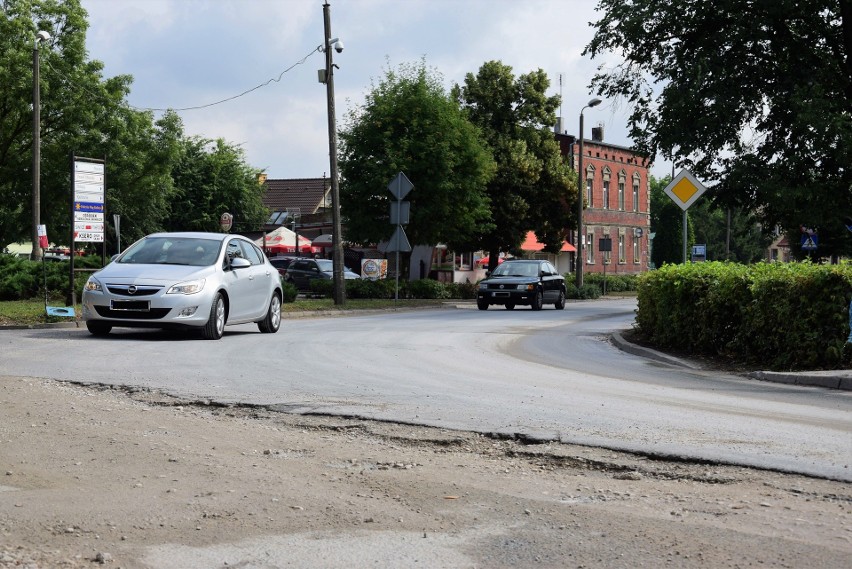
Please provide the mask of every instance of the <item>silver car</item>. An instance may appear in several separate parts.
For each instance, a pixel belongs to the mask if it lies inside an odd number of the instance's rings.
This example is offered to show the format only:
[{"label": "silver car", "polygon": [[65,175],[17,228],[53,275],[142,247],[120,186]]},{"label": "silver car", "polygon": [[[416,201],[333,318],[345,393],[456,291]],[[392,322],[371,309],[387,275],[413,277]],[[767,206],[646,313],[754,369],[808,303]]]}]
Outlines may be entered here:
[{"label": "silver car", "polygon": [[280,328],[282,291],[279,273],[259,248],[249,240],[239,235],[196,232],[152,234],[134,243],[104,268],[90,276],[84,287],[82,298],[82,316],[90,333],[105,336],[115,327],[186,328],[198,329],[205,339],[217,340],[222,337],[225,325],[255,322],[262,333],[275,333]]}]

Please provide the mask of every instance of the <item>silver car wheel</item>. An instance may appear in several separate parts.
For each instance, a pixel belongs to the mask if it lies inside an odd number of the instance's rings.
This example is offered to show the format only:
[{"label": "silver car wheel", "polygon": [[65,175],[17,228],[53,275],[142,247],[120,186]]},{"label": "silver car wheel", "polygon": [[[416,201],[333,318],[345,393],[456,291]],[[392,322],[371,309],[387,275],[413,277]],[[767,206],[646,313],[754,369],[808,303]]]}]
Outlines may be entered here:
[{"label": "silver car wheel", "polygon": [[217,335],[221,337],[223,335],[225,324],[225,306],[224,301],[220,295],[217,300],[215,311],[215,323],[216,331]]}]

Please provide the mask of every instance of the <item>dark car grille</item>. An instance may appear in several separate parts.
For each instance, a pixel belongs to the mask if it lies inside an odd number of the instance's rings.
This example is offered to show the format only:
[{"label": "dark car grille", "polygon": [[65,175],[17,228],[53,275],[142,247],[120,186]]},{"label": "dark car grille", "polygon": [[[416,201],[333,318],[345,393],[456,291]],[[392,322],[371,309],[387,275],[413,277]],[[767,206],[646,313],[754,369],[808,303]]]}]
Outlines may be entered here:
[{"label": "dark car grille", "polygon": [[488,283],[487,290],[516,290],[519,288],[524,289],[525,285],[512,284]]},{"label": "dark car grille", "polygon": [[149,296],[159,293],[163,288],[158,286],[134,285],[127,285],[107,284],[107,289],[110,293],[121,296]]},{"label": "dark car grille", "polygon": [[147,311],[114,310],[106,306],[96,306],[94,307],[100,317],[127,320],[155,320],[163,318],[170,312],[171,308],[158,308]]}]

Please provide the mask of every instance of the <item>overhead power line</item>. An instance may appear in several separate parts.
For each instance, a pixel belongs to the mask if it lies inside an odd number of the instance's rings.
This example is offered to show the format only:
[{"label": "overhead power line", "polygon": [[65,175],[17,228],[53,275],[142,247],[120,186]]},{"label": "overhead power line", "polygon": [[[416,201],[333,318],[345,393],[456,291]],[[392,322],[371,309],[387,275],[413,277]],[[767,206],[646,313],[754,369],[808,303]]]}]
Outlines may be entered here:
[{"label": "overhead power line", "polygon": [[[177,112],[204,109],[234,100],[266,86],[273,82],[280,82],[284,75],[299,65],[304,64],[310,56],[319,50],[321,45],[307,54],[301,59],[284,70],[276,77],[271,78],[263,83],[251,88],[236,95],[217,101],[205,104],[198,105],[179,108],[164,108],[138,107],[128,104],[131,109],[142,111],[173,111]],[[54,73],[63,78],[70,84],[75,84],[72,80],[51,66],[48,60],[47,64]],[[83,91],[91,96],[96,97],[98,96],[88,91],[83,87],[78,86]]]}]

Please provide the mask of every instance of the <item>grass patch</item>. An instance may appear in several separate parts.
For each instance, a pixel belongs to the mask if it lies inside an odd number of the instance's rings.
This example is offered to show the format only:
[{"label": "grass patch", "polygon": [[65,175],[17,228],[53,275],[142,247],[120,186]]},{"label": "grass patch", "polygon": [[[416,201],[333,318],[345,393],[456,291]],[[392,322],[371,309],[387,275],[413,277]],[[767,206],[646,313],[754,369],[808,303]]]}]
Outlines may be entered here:
[{"label": "grass patch", "polygon": [[[29,299],[31,300],[11,301],[6,301],[0,302],[0,325],[30,325],[60,322],[70,322],[75,319],[68,317],[47,316],[45,309],[45,305],[44,300]],[[64,300],[48,300],[48,306],[65,306]],[[81,306],[78,304],[75,309],[76,314],[80,314]]]},{"label": "grass patch", "polygon": [[[395,301],[391,299],[347,299],[343,306],[335,306],[333,299],[325,298],[305,298],[299,297],[294,303],[286,303],[282,305],[282,313],[327,311],[338,310],[358,310],[408,308],[424,308],[434,306],[439,306],[446,301],[423,299],[410,299]],[[74,321],[72,318],[64,317],[46,316],[44,300],[31,299],[19,301],[0,301],[0,325],[31,325],[49,323]],[[49,300],[48,306],[64,306],[64,300]],[[78,303],[75,310],[78,316],[81,312],[81,307]]]}]

